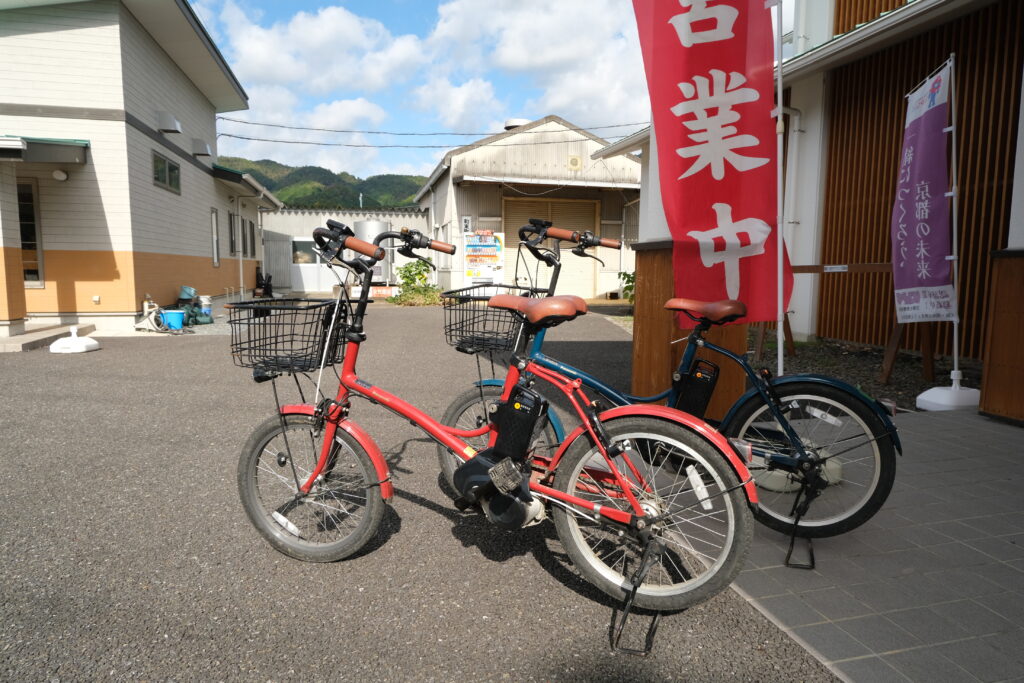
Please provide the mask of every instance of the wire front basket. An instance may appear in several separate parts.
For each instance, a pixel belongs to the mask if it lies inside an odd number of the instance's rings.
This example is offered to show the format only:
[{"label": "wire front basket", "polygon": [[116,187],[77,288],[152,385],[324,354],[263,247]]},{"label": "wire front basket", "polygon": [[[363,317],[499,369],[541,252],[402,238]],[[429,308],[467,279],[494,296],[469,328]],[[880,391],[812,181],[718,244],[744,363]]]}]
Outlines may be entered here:
[{"label": "wire front basket", "polygon": [[229,308],[229,322],[231,330],[231,352],[236,365],[273,372],[293,373],[314,371],[341,361],[344,357],[349,311],[348,301],[343,297],[339,300],[309,299],[278,299],[256,300],[231,304]]},{"label": "wire front basket", "polygon": [[442,297],[445,319],[444,329],[447,343],[466,353],[490,351],[510,351],[515,349],[522,337],[523,317],[515,312],[502,309],[488,308],[487,303],[491,297],[500,294],[510,294],[522,296],[531,296],[531,289],[510,285],[489,284],[472,286],[444,292]]}]

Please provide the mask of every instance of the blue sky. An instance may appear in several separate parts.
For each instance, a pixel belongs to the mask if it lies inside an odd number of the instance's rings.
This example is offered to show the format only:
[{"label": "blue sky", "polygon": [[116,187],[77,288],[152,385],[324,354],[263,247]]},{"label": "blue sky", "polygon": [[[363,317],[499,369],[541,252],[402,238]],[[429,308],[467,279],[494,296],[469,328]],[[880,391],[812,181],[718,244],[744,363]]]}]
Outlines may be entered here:
[{"label": "blue sky", "polygon": [[[194,8],[250,96],[250,110],[222,115],[251,122],[320,129],[414,133],[487,133],[500,131],[505,120],[556,114],[613,141],[638,127],[600,128],[649,121],[649,105],[631,0],[350,0],[330,4],[296,0],[190,0]],[[363,177],[384,173],[428,174],[446,150],[434,149],[322,146],[236,139],[221,135],[218,141],[220,155],[272,159],[292,165],[313,164]],[[450,148],[482,136],[404,136],[300,130],[221,121],[218,132],[253,138],[369,145],[439,145]]]}]

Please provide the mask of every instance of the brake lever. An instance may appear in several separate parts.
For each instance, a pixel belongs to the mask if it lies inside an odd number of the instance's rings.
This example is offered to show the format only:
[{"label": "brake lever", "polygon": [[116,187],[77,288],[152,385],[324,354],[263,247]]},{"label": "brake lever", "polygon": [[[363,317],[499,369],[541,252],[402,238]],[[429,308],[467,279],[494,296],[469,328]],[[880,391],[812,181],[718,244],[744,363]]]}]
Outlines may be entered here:
[{"label": "brake lever", "polygon": [[595,255],[585,252],[583,245],[577,246],[572,249],[572,253],[578,256],[584,256],[592,258],[600,263],[602,267],[606,267],[604,261]]},{"label": "brake lever", "polygon": [[398,248],[398,253],[409,258],[414,258],[425,263],[436,272],[437,268],[430,259],[421,256],[415,253],[410,245],[406,244]]}]

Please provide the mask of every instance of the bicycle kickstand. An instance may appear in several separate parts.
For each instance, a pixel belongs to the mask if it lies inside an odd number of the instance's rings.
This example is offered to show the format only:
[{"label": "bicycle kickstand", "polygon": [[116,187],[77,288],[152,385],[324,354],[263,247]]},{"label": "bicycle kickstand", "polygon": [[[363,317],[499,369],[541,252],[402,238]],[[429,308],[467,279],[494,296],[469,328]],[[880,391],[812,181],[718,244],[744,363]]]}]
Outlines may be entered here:
[{"label": "bicycle kickstand", "polygon": [[811,570],[815,569],[815,559],[811,537],[805,537],[808,558],[808,562],[804,563],[800,563],[791,561],[800,521],[810,503],[810,497],[806,495],[803,505],[799,505],[800,501],[800,494],[798,494],[795,508],[796,512],[787,553],[785,557],[785,567],[792,568]]},{"label": "bicycle kickstand", "polygon": [[797,537],[795,528],[791,535],[788,551],[785,558],[785,566],[789,568],[793,568],[811,570],[815,569],[815,559],[812,542],[810,538],[805,538],[808,558],[808,562],[804,563],[792,562],[791,558],[793,554],[795,541]]},{"label": "bicycle kickstand", "polygon": [[662,613],[656,612],[647,630],[644,649],[637,649],[620,647],[619,643],[625,626],[632,609],[636,593],[652,567],[657,563],[665,549],[664,541],[652,537],[647,542],[642,553],[638,569],[630,578],[631,588],[621,607],[621,618],[617,619],[619,610],[613,608],[610,632],[610,643],[613,653],[622,653],[640,656],[646,656],[652,651],[654,640]]}]

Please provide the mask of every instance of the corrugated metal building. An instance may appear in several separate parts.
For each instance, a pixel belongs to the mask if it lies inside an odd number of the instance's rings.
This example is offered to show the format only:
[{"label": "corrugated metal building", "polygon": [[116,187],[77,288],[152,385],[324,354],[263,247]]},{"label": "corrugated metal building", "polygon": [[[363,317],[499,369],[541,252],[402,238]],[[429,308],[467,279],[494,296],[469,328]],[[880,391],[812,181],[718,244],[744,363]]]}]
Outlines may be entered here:
[{"label": "corrugated metal building", "polygon": [[[427,213],[435,238],[457,245],[457,255],[440,259],[439,281],[443,288],[454,288],[484,280],[512,284],[516,277],[516,260],[519,242],[518,229],[531,218],[551,219],[557,227],[575,230],[589,230],[601,236],[636,241],[640,177],[639,161],[630,155],[596,161],[590,156],[608,143],[554,115],[539,120],[510,122],[505,132],[447,152],[415,199]],[[565,253],[559,291],[592,298],[619,292],[619,271],[633,272],[633,253],[599,248],[597,255],[605,264]],[[472,248],[467,258],[467,245],[495,238],[500,247],[500,257],[488,252],[496,261],[488,264],[484,257],[475,258]]]}]

